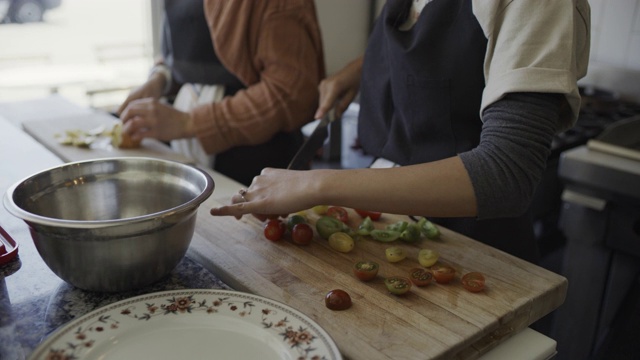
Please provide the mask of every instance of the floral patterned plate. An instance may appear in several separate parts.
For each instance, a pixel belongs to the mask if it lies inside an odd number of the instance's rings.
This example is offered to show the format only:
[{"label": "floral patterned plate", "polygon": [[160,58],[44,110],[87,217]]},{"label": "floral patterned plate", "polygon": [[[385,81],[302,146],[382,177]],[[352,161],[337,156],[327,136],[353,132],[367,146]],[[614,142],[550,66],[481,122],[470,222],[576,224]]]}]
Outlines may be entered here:
[{"label": "floral patterned plate", "polygon": [[165,291],[143,295],[120,301],[93,311],[65,325],[50,336],[31,354],[30,359],[178,359],[182,358],[239,359],[342,359],[340,352],[330,336],[317,324],[307,316],[288,306],[263,297],[236,291],[204,289]]}]

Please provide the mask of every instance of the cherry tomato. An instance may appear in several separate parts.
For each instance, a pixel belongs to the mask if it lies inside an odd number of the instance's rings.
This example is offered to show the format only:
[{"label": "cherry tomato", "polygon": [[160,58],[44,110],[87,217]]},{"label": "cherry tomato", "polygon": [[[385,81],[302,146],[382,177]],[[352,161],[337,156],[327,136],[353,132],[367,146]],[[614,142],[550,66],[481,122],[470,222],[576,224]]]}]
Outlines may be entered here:
[{"label": "cherry tomato", "polygon": [[286,226],[281,220],[277,219],[268,220],[264,226],[264,235],[268,240],[275,241],[279,241],[282,237],[286,230]]},{"label": "cherry tomato", "polygon": [[307,221],[305,217],[301,215],[297,214],[295,214],[290,216],[287,220],[287,230],[292,231],[294,226],[297,224],[302,223],[306,223]]},{"label": "cherry tomato", "polygon": [[432,282],[433,278],[433,274],[430,270],[422,268],[412,268],[409,273],[410,274],[409,278],[413,284],[419,287],[427,286]]},{"label": "cherry tomato", "polygon": [[406,253],[403,248],[397,247],[398,246],[394,246],[387,248],[385,251],[386,259],[390,262],[394,262],[392,263],[398,262],[406,258]]},{"label": "cherry tomato", "polygon": [[369,211],[358,209],[354,209],[357,214],[363,218],[369,217],[372,219],[371,220],[375,221],[379,220],[382,214],[381,212]]},{"label": "cherry tomato", "polygon": [[373,261],[359,261],[354,265],[353,270],[354,274],[359,280],[364,281],[369,281],[373,279],[377,276],[379,269],[379,264]]},{"label": "cherry tomato", "polygon": [[375,230],[371,230],[369,235],[375,240],[383,242],[391,242],[396,240],[400,237],[401,233],[397,231],[389,230],[373,229]]},{"label": "cherry tomato", "polygon": [[435,279],[437,283],[444,284],[449,283],[455,276],[456,272],[454,268],[448,265],[444,264],[436,264],[431,266],[431,270]]},{"label": "cherry tomato", "polygon": [[349,234],[342,232],[335,232],[329,236],[328,242],[330,247],[340,252],[347,253],[351,251],[355,247],[355,243],[353,239]]},{"label": "cherry tomato", "polygon": [[321,216],[316,222],[316,229],[320,237],[324,239],[329,239],[330,235],[336,232],[344,232],[348,231],[348,227],[344,223],[337,219],[333,217],[327,216]]},{"label": "cherry tomato", "polygon": [[398,276],[393,276],[385,279],[385,285],[390,293],[397,295],[401,295],[407,293],[411,288],[411,282],[408,277]]},{"label": "cherry tomato", "polygon": [[348,293],[343,290],[337,289],[328,292],[325,297],[325,306],[331,310],[346,310],[352,306],[352,302],[350,297]]},{"label": "cherry tomato", "polygon": [[349,219],[347,210],[345,208],[337,206],[332,206],[328,208],[326,215],[337,219],[346,224],[347,223]]},{"label": "cherry tomato", "polygon": [[479,292],[483,290],[485,286],[485,279],[482,273],[478,272],[471,272],[464,275],[461,280],[462,283],[465,288],[466,289],[471,292]]},{"label": "cherry tomato", "polygon": [[430,267],[434,265],[437,261],[439,258],[439,254],[436,250],[426,249],[421,249],[418,254],[418,260],[420,264],[424,267]]},{"label": "cherry tomato", "polygon": [[299,223],[294,225],[291,233],[293,242],[299,245],[308,245],[312,241],[313,237],[313,231],[310,225],[306,223]]}]

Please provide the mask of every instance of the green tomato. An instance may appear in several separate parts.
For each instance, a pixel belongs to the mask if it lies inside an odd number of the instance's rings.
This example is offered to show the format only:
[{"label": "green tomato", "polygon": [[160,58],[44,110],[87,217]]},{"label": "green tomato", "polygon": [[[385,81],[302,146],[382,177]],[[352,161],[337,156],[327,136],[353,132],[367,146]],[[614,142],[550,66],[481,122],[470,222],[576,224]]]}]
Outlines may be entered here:
[{"label": "green tomato", "polygon": [[359,235],[369,235],[371,231],[375,229],[372,219],[368,216],[366,217],[365,217],[361,224],[360,224],[356,233]]},{"label": "green tomato", "polygon": [[407,293],[411,288],[411,282],[409,278],[402,276],[391,276],[393,277],[386,278],[384,282],[387,289],[390,293],[396,295],[401,295]]},{"label": "green tomato", "polygon": [[408,222],[406,221],[398,221],[398,222],[386,226],[386,230],[396,231],[401,233],[407,228],[408,224]]},{"label": "green tomato", "polygon": [[412,223],[407,226],[405,230],[401,232],[400,239],[407,242],[414,242],[420,239],[421,234],[420,230],[416,224]]},{"label": "green tomato", "polygon": [[307,221],[305,217],[301,215],[297,214],[294,214],[287,219],[287,227],[289,231],[293,231],[294,226],[300,223],[306,223]]},{"label": "green tomato", "polygon": [[370,236],[374,239],[378,241],[385,242],[391,242],[396,240],[400,237],[401,233],[397,231],[389,230],[383,230],[375,229],[371,231],[370,232]]},{"label": "green tomato", "polygon": [[350,232],[349,227],[339,220],[333,217],[327,216],[322,216],[317,220],[316,225],[316,229],[320,237],[326,240],[334,233],[339,232]]},{"label": "green tomato", "polygon": [[424,217],[419,220],[417,224],[422,234],[424,234],[427,238],[431,239],[435,239],[439,237],[440,236],[440,232],[437,226],[425,218]]}]

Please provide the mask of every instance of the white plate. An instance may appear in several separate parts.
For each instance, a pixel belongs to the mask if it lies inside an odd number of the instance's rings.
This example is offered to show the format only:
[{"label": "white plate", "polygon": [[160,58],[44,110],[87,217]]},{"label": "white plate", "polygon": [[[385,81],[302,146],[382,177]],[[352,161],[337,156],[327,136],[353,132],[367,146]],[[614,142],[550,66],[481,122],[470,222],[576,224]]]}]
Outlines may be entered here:
[{"label": "white plate", "polygon": [[30,359],[65,358],[86,359],[214,359],[342,359],[340,352],[328,334],[310,318],[289,306],[255,295],[227,290],[199,289],[165,291],[129,298],[98,309],[70,322],[49,337],[31,354]]}]

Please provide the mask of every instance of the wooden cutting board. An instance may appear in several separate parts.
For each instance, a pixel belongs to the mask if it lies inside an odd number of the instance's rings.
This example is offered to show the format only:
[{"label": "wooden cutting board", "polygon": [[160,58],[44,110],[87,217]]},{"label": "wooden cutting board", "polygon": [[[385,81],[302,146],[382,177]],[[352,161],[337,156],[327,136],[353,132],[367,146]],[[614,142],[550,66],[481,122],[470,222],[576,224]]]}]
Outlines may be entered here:
[{"label": "wooden cutting board", "polygon": [[[441,238],[437,240],[423,239],[416,243],[393,243],[405,248],[410,256],[398,263],[386,262],[384,251],[391,244],[378,242],[367,238],[358,240],[355,249],[349,253],[340,253],[330,248],[327,242],[317,236],[309,246],[299,246],[285,240],[277,243],[266,240],[262,231],[262,223],[249,215],[238,221],[232,217],[213,217],[208,214],[210,208],[229,201],[230,196],[243,186],[210,170],[216,184],[215,192],[199,209],[195,232],[188,255],[212,271],[233,288],[280,301],[305,313],[327,330],[347,359],[475,359],[560,306],[564,301],[568,281],[559,275],[441,227]],[[145,141],[139,150],[123,150],[106,147],[102,148],[84,149],[60,145],[55,135],[67,129],[92,129],[101,124],[110,124],[114,119],[108,115],[92,114],[25,122],[23,126],[26,131],[66,162],[113,156],[151,156],[187,162],[184,158],[173,152],[160,142]],[[456,268],[459,277],[449,285],[432,284],[423,288],[414,287],[408,294],[401,296],[389,295],[383,283],[384,276],[406,275],[410,269],[418,265],[417,251],[425,247],[437,250],[445,261]],[[323,305],[326,292],[337,288],[347,290],[353,301],[353,307],[344,311],[331,311]],[[351,268],[360,259],[376,260],[381,266],[378,278],[371,282],[361,282],[354,277]],[[470,293],[463,288],[459,280],[461,275],[470,271],[480,271],[486,275],[486,290],[480,293]],[[375,225],[380,228],[400,220],[413,221],[404,216],[385,214]],[[350,226],[357,227],[361,219],[350,209]],[[309,221],[313,223],[318,216],[308,210]]]},{"label": "wooden cutting board", "polygon": [[[439,240],[423,239],[413,244],[397,241],[391,244],[405,248],[409,255],[399,263],[389,263],[385,257],[385,248],[391,245],[366,238],[357,240],[355,249],[349,253],[340,253],[328,247],[328,242],[316,236],[310,246],[298,246],[289,241],[271,242],[264,237],[261,223],[254,218],[246,216],[239,221],[230,217],[213,217],[208,214],[209,208],[219,203],[211,197],[199,210],[197,224],[189,255],[210,268],[232,287],[281,301],[307,314],[329,332],[347,359],[475,359],[511,336],[560,306],[564,300],[568,281],[563,277],[444,228]],[[387,292],[383,282],[384,276],[407,275],[411,268],[418,266],[417,252],[424,247],[437,250],[445,261],[456,268],[458,275],[455,281],[447,285],[434,284],[421,288],[415,287],[405,296],[396,296]],[[381,266],[378,278],[371,282],[361,282],[352,275],[352,264],[361,259],[376,260]],[[324,306],[324,295],[335,288],[346,290],[353,300],[353,307],[344,311],[331,311]],[[467,292],[460,283],[460,275],[470,271],[480,271],[486,275],[486,289],[480,293]],[[409,217],[386,214],[375,225],[380,228],[400,220],[412,221]],[[350,209],[350,226],[357,227],[361,218]],[[308,219],[313,223],[318,216],[307,210]]]},{"label": "wooden cutting board", "polygon": [[88,148],[60,144],[60,140],[64,137],[65,131],[72,131],[79,130],[87,132],[100,127],[111,129],[118,119],[109,114],[95,111],[90,113],[44,119],[24,121],[22,125],[25,131],[63,160],[67,162],[109,157],[131,157],[136,156],[162,158],[187,163],[191,162],[187,158],[173,151],[163,143],[154,139],[144,139],[140,148],[132,149],[121,149],[111,146],[110,139],[103,137],[98,139]]}]

